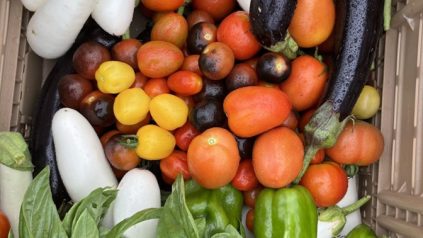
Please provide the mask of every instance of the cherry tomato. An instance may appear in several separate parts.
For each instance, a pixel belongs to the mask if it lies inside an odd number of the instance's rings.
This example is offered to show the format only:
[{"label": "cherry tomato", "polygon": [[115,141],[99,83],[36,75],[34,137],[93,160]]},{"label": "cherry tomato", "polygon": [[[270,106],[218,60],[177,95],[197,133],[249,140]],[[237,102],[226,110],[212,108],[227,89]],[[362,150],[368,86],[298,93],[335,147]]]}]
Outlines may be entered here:
[{"label": "cherry tomato", "polygon": [[82,115],[89,121],[91,125],[96,126],[104,127],[111,126],[115,121],[115,117],[113,112],[114,96],[112,95],[103,93],[99,91],[93,91],[84,97],[84,99],[82,100],[79,108]]},{"label": "cherry tomato", "polygon": [[11,227],[8,219],[4,213],[0,211],[0,238],[7,238]]},{"label": "cherry tomato", "polygon": [[145,125],[146,125],[150,122],[151,118],[151,116],[149,112],[146,117],[141,121],[133,125],[125,125],[121,123],[117,120],[116,123],[116,127],[118,130],[119,131],[124,134],[136,134],[136,133],[138,130],[140,128]]},{"label": "cherry tomato", "polygon": [[59,80],[58,87],[58,91],[61,103],[65,106],[78,110],[79,105],[84,97],[89,93],[93,91],[93,86],[90,81],[84,78],[77,74],[70,74],[64,76]]},{"label": "cherry tomato", "polygon": [[143,88],[146,83],[148,79],[147,77],[140,72],[137,72],[135,75],[135,80],[131,86],[131,88]]},{"label": "cherry tomato", "polygon": [[189,71],[178,71],[169,76],[169,77],[167,81],[168,88],[174,92],[184,96],[190,96],[196,94],[200,92],[203,86],[203,82],[201,76],[193,72]]},{"label": "cherry tomato", "polygon": [[202,52],[199,59],[199,66],[203,74],[208,78],[214,80],[221,80],[225,78],[231,71],[234,65],[235,60],[234,55],[232,51],[226,44],[219,42],[213,42],[206,46]]},{"label": "cherry tomato", "polygon": [[195,137],[201,133],[188,121],[181,127],[176,129],[174,133],[174,134],[178,148],[184,151],[187,151],[189,146],[191,142],[194,138]]},{"label": "cherry tomato", "polygon": [[116,60],[124,62],[128,64],[133,68],[135,69],[138,67],[137,58],[137,52],[138,50],[141,46],[142,45],[140,41],[136,39],[124,39],[114,45],[111,52],[112,56],[113,59]]},{"label": "cherry tomato", "polygon": [[252,232],[254,232],[254,209],[249,209],[246,215],[246,225],[248,230]]},{"label": "cherry tomato", "polygon": [[167,84],[167,80],[163,78],[156,78],[152,79],[149,79],[144,86],[144,90],[147,94],[149,96],[152,98],[158,95],[168,93],[170,92],[170,90]]},{"label": "cherry tomato", "polygon": [[173,11],[177,9],[184,4],[184,0],[159,0],[161,1],[153,0],[141,0],[144,6],[149,9],[153,11]]},{"label": "cherry tomato", "polygon": [[95,79],[95,73],[99,67],[102,63],[111,60],[111,55],[108,49],[102,45],[98,43],[93,41],[88,42],[84,43],[78,47],[73,56],[73,66],[76,72],[85,78],[90,79]]},{"label": "cherry tomato", "polygon": [[185,58],[183,64],[181,67],[181,70],[190,71],[195,73],[201,76],[202,76],[202,73],[199,67],[199,63],[198,63],[200,55],[190,55],[186,57]]},{"label": "cherry tomato", "polygon": [[189,173],[187,161],[187,156],[186,152],[180,151],[178,150],[174,150],[170,155],[160,161],[160,169],[164,177],[170,179],[171,183],[175,180],[178,175],[178,174],[182,173],[183,176],[185,180],[187,180],[191,178],[190,171]]},{"label": "cherry tomato", "polygon": [[222,19],[229,14],[235,6],[237,1],[233,0],[193,0],[192,3],[194,9],[201,10],[208,12],[215,20],[219,20]]},{"label": "cherry tomato", "polygon": [[248,191],[244,191],[243,193],[244,203],[245,205],[251,208],[254,208],[255,206],[256,200],[259,194],[263,189],[263,186],[259,185],[253,189]]},{"label": "cherry tomato", "polygon": [[214,19],[212,17],[208,12],[200,10],[194,10],[188,15],[187,20],[189,27],[190,28],[196,24],[196,23],[203,22],[207,22],[213,24],[215,23]]},{"label": "cherry tomato", "polygon": [[131,148],[129,145],[125,145],[129,139],[127,139],[122,135],[115,135],[108,140],[105,145],[104,149],[106,157],[112,166],[119,170],[127,171],[136,167],[140,163],[141,159],[136,155],[135,148]]},{"label": "cherry tomato", "polygon": [[114,136],[114,135],[121,134],[121,132],[117,130],[112,130],[105,132],[100,138],[101,143],[103,147],[107,144],[106,143],[110,140],[110,138]]},{"label": "cherry tomato", "polygon": [[282,124],[282,125],[291,129],[294,130],[296,129],[298,124],[298,120],[296,115],[294,111],[291,111],[287,118],[285,120]]},{"label": "cherry tomato", "polygon": [[258,185],[258,181],[253,168],[252,161],[249,159],[244,159],[239,164],[237,172],[235,176],[232,180],[232,186],[241,191],[247,191],[251,190],[257,186]]}]

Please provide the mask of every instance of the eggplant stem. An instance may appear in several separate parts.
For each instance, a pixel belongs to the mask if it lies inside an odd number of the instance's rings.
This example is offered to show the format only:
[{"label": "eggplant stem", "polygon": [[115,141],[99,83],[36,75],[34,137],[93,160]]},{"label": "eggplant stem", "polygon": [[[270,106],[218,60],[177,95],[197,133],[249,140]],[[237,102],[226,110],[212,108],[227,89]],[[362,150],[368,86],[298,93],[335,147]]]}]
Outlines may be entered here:
[{"label": "eggplant stem", "polygon": [[367,195],[362,198],[358,200],[352,204],[347,206],[343,208],[342,209],[343,214],[346,215],[347,215],[357,210],[362,206],[369,201],[371,197],[368,195]]},{"label": "eggplant stem", "polygon": [[122,36],[122,38],[123,40],[128,39],[130,39],[131,38],[130,33],[129,27]]},{"label": "eggplant stem", "polygon": [[312,145],[308,146],[306,146],[304,158],[303,162],[303,166],[300,172],[297,177],[294,181],[293,183],[296,184],[298,184],[305,173],[311,161],[316,154],[317,152],[320,148],[316,146]]}]

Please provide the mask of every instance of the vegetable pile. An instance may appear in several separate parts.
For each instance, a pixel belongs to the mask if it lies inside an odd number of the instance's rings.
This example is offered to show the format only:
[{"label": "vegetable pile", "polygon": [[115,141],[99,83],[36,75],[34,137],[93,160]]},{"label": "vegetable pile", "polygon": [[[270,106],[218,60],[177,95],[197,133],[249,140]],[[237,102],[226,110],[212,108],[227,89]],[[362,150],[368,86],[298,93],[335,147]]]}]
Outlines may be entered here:
[{"label": "vegetable pile", "polygon": [[[0,139],[1,152],[0,176],[4,176],[2,170],[12,170],[9,183],[21,189],[0,200],[1,209],[9,218],[15,237],[308,237],[333,237],[340,235],[354,237],[361,233],[376,237],[370,228],[361,223],[359,210],[371,197],[358,198],[356,174],[359,166],[368,166],[380,158],[384,144],[380,130],[369,123],[380,107],[378,89],[366,84],[382,25],[381,0],[340,0],[335,3],[331,0],[266,1],[200,0],[187,1],[177,0],[156,1],[142,0],[139,5],[132,0],[76,1],[46,0],[42,1],[22,1],[27,8],[35,12],[28,26],[27,36],[31,49],[44,58],[59,58],[44,85],[30,144],[33,166],[23,138]],[[141,11],[148,21],[145,30],[138,36],[130,36],[128,30],[135,11]],[[5,209],[3,202],[13,205],[13,211]],[[33,168],[35,177],[30,186]]]}]

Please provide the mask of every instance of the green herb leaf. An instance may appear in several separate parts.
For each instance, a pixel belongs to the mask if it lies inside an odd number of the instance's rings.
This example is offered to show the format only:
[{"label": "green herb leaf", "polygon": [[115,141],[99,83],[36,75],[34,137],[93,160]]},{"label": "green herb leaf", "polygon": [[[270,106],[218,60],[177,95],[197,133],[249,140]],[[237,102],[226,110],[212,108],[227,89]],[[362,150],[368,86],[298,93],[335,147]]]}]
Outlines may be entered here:
[{"label": "green herb leaf", "polygon": [[104,216],[107,210],[115,199],[117,194],[117,190],[113,189],[105,188],[98,188],[92,192],[85,198],[79,202],[73,205],[71,209],[67,213],[63,221],[63,226],[67,234],[70,236],[71,232],[74,228],[81,215],[86,211],[87,211],[95,223],[95,227],[99,227],[98,226],[101,220]]},{"label": "green herb leaf", "polygon": [[195,219],[196,226],[199,234],[199,237],[203,237],[205,236],[206,226],[207,228],[206,220],[203,216],[202,218]]},{"label": "green herb leaf", "polygon": [[128,229],[134,225],[140,223],[140,222],[152,219],[159,219],[161,216],[162,212],[162,208],[149,208],[136,213],[130,217],[121,221],[121,222],[114,226],[106,236],[106,238],[118,238],[122,237],[123,233]]},{"label": "green herb leaf", "polygon": [[25,194],[20,212],[19,235],[22,238],[36,238],[40,237],[63,238],[67,237],[65,230],[64,230],[52,198],[49,183],[49,178],[50,172],[49,167],[46,167],[33,181]]},{"label": "green herb leaf", "polygon": [[11,228],[8,234],[8,238],[14,238],[14,236]]},{"label": "green herb leaf", "polygon": [[0,163],[5,165],[13,169],[24,171],[33,171],[33,165],[31,161],[31,156],[29,152],[28,147],[23,137],[20,133],[16,132],[0,132]]},{"label": "green herb leaf", "polygon": [[77,220],[75,225],[72,231],[72,235],[71,238],[79,238],[83,237],[90,238],[95,238],[99,237],[99,231],[97,227],[97,223],[94,218],[90,215],[89,210],[84,210]]},{"label": "green herb leaf", "polygon": [[200,238],[197,228],[196,223],[186,204],[185,199],[185,189],[183,177],[179,174],[172,187],[172,192],[168,198],[163,208],[163,213],[159,221],[157,229],[157,237],[168,237],[171,233],[173,237]]},{"label": "green herb leaf", "polygon": [[229,224],[229,225],[226,226],[225,231],[220,233],[215,234],[210,238],[243,238],[243,236],[239,233],[238,232],[236,228]]}]

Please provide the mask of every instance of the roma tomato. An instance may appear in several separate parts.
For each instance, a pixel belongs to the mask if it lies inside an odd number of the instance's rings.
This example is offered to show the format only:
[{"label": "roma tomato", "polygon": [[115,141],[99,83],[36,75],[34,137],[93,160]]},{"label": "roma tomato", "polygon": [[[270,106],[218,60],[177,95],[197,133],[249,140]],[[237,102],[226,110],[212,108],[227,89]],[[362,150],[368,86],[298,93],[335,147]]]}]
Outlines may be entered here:
[{"label": "roma tomato", "polygon": [[261,48],[261,45],[255,37],[251,30],[251,25],[249,19],[248,13],[242,11],[238,11],[231,14],[224,19],[220,24],[217,30],[217,40],[224,43],[229,46],[232,50],[236,59],[239,60],[245,60],[250,58],[256,54]]},{"label": "roma tomato", "polygon": [[347,190],[348,186],[348,178],[346,172],[337,164],[333,162],[325,162],[325,163],[310,165],[300,182],[300,184],[307,188],[310,192],[315,202],[318,207],[327,207],[332,206],[339,202],[344,196]]},{"label": "roma tomato", "polygon": [[318,45],[325,41],[330,35],[333,29],[335,22],[335,4],[333,0],[298,0],[297,5],[288,30],[291,35],[298,45],[305,48],[310,48]]},{"label": "roma tomato", "polygon": [[161,12],[164,11],[173,11],[177,9],[184,4],[184,0],[159,0],[161,1],[153,0],[142,0],[143,6],[144,6],[150,10],[155,11]]},{"label": "roma tomato", "polygon": [[266,187],[275,188],[281,188],[291,183],[299,173],[303,165],[304,149],[303,143],[297,134],[291,129],[284,127],[277,127],[262,134],[257,138],[253,148],[253,164],[255,173],[259,182]]},{"label": "roma tomato", "polygon": [[170,93],[170,90],[167,83],[167,80],[163,78],[153,78],[155,79],[151,79],[147,80],[143,88],[146,93],[150,98],[154,98],[156,96],[163,94]]},{"label": "roma tomato", "polygon": [[159,19],[154,25],[151,31],[151,40],[156,41],[164,41],[169,42],[182,49],[187,38],[188,32],[188,23],[182,15],[172,12],[166,14]]},{"label": "roma tomato", "polygon": [[188,71],[178,71],[169,76],[169,77],[167,81],[167,84],[170,90],[184,96],[190,96],[196,94],[200,92],[203,86],[202,78],[198,74]]},{"label": "roma tomato", "polygon": [[5,214],[1,211],[0,212],[0,238],[7,238],[11,227],[8,219]]},{"label": "roma tomato", "polygon": [[119,170],[126,171],[130,170],[136,167],[142,160],[137,156],[135,149],[129,145],[130,140],[121,135],[115,135],[108,140],[105,145],[104,149],[106,157],[111,165],[115,168]]},{"label": "roma tomato", "polygon": [[377,161],[380,157],[383,151],[384,145],[384,139],[379,129],[372,125],[366,122],[357,120],[358,121],[348,123],[339,136],[335,146],[326,150],[327,155],[333,160],[341,164],[353,164],[361,166],[367,166]]},{"label": "roma tomato", "polygon": [[176,144],[178,148],[184,151],[187,151],[191,142],[196,136],[200,134],[200,133],[188,120],[182,127],[178,128],[174,131],[174,135],[176,140]]},{"label": "roma tomato", "polygon": [[115,94],[119,93],[128,88],[134,83],[135,79],[135,73],[133,68],[129,65],[123,62],[117,61],[109,61],[102,63],[96,72],[95,76],[97,83],[98,88],[101,92],[111,94]]},{"label": "roma tomato", "polygon": [[325,65],[315,58],[307,55],[303,55],[292,61],[291,72],[288,79],[281,83],[280,87],[288,96],[290,101],[292,104],[294,109],[298,111],[303,111],[317,104],[322,94],[323,94],[328,76]]},{"label": "roma tomato", "polygon": [[219,20],[223,18],[229,14],[235,6],[236,2],[235,0],[193,0],[192,3],[194,9],[201,10],[208,12],[215,20]]},{"label": "roma tomato", "polygon": [[169,156],[161,160],[160,161],[160,169],[162,173],[163,176],[172,181],[174,181],[178,175],[178,174],[182,173],[184,179],[186,180],[191,178],[188,168],[187,160],[187,156],[186,152],[181,151],[177,150],[174,150]]},{"label": "roma tomato", "polygon": [[252,163],[253,162],[249,159],[245,159],[240,162],[237,172],[235,176],[232,180],[232,186],[240,191],[248,191],[253,189],[258,186],[258,181],[256,177]]},{"label": "roma tomato", "polygon": [[189,170],[193,178],[202,186],[209,189],[215,189],[230,183],[235,176],[239,165],[240,158],[236,141],[233,135],[227,129],[216,127],[208,129],[193,139],[188,149],[187,157]]},{"label": "roma tomato", "polygon": [[224,100],[223,107],[228,119],[229,127],[234,134],[241,137],[251,137],[257,135],[277,126],[281,125],[288,116],[291,110],[291,105],[286,94],[278,89],[259,86],[250,86],[237,89],[228,94]]},{"label": "roma tomato", "polygon": [[138,50],[141,46],[142,45],[140,41],[136,39],[124,39],[114,45],[111,52],[113,60],[114,59],[115,60],[124,62],[128,64],[135,69],[138,67],[137,58],[137,52]]}]

